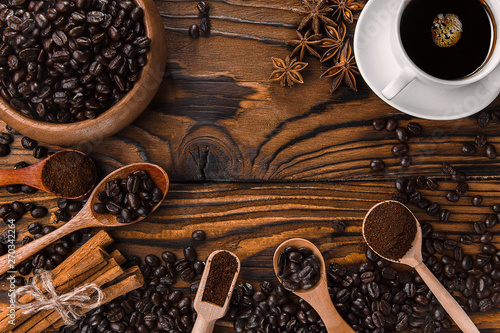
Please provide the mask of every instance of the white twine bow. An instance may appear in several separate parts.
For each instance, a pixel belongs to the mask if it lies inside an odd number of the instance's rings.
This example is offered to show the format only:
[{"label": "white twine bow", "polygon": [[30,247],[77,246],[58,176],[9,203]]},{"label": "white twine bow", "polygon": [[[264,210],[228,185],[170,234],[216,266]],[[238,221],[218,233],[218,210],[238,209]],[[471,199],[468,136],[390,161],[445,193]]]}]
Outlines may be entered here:
[{"label": "white twine bow", "polygon": [[[94,283],[81,286],[67,293],[60,295],[55,289],[50,271],[44,271],[34,277],[32,283],[18,289],[15,294],[16,298],[16,306],[21,309],[25,310],[23,314],[32,314],[44,310],[49,310],[53,309],[58,312],[66,325],[72,325],[80,318],[79,309],[91,309],[100,306],[104,296],[103,291]],[[20,303],[17,299],[26,294],[31,295],[35,300],[28,303]],[[40,280],[43,287],[41,289],[36,286]],[[91,296],[96,292],[98,294],[94,297]]]}]

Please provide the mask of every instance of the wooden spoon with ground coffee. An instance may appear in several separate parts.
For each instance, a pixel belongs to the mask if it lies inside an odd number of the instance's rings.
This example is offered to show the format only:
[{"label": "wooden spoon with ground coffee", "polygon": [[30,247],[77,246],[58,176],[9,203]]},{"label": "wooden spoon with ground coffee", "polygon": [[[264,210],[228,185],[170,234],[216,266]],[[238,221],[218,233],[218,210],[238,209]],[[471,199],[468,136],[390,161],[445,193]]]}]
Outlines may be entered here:
[{"label": "wooden spoon with ground coffee", "polygon": [[117,217],[109,213],[103,214],[99,213],[94,210],[95,204],[99,201],[98,197],[100,193],[105,192],[106,188],[110,189],[109,183],[114,180],[120,179],[124,179],[137,172],[147,173],[152,181],[155,189],[161,190],[161,196],[148,207],[148,215],[158,208],[165,197],[169,184],[169,178],[165,171],[160,167],[156,165],[148,163],[135,163],[121,168],[111,173],[97,185],[91,194],[87,202],[76,216],[67,223],[52,232],[29,243],[19,248],[16,248],[15,253],[3,255],[0,259],[0,275],[57,240],[70,233],[76,230],[92,227],[116,227],[138,222],[144,219],[146,215],[137,215],[134,220],[126,223],[122,223],[118,222]]},{"label": "wooden spoon with ground coffee", "polygon": [[237,256],[228,251],[220,250],[211,253],[207,259],[206,264],[193,305],[197,313],[197,318],[193,328],[192,333],[205,333],[212,332],[217,319],[222,318],[227,312],[236,281],[240,270],[240,262]]},{"label": "wooden spoon with ground coffee", "polygon": [[405,264],[414,268],[424,281],[437,299],[462,331],[467,333],[472,332],[480,332],[470,318],[461,307],[439,281],[425,265],[423,261],[421,250],[422,244],[422,234],[419,222],[410,210],[404,205],[397,201],[389,200],[378,203],[369,210],[364,219],[362,228],[363,236],[369,247],[380,256],[392,262]]},{"label": "wooden spoon with ground coffee", "polygon": [[[304,300],[311,305],[321,318],[328,333],[354,333],[354,331],[343,319],[337,311],[331,300],[328,290],[325,265],[322,254],[316,246],[308,240],[300,238],[293,238],[284,242],[276,249],[273,260],[273,264],[275,272],[278,275],[280,270],[278,263],[279,256],[287,247],[304,248],[310,249],[320,262],[320,276],[319,280],[312,288],[305,290],[296,290],[292,292]],[[282,279],[278,276],[278,278],[282,283]]]},{"label": "wooden spoon with ground coffee", "polygon": [[24,184],[55,195],[61,197],[71,199],[77,199],[89,194],[96,182],[96,170],[92,159],[83,153],[73,150],[63,150],[57,152],[40,162],[24,168],[16,169],[0,169],[0,186],[19,184]]}]

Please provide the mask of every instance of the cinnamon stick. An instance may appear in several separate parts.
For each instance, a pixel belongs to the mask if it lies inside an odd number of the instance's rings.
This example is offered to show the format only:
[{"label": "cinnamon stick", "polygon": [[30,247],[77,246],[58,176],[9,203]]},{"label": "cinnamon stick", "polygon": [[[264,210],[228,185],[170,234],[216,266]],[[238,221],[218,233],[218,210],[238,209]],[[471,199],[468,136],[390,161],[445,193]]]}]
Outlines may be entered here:
[{"label": "cinnamon stick", "polygon": [[[23,333],[32,330],[36,327],[41,332],[60,319],[59,313],[54,310],[45,310],[37,313],[20,325],[12,329],[12,333]],[[100,287],[105,284],[114,280],[124,273],[123,269],[117,264],[115,259],[111,258],[106,266],[93,274],[88,275],[86,279],[77,284],[74,285],[74,288],[90,283],[94,283]]]},{"label": "cinnamon stick", "polygon": [[[56,276],[53,274],[54,278],[53,279],[56,290],[63,292],[67,290],[59,287],[66,284],[65,288],[69,287],[68,282],[72,279],[76,279],[84,274],[88,274],[89,270],[92,274],[97,270],[106,265],[108,256],[101,248],[98,248],[86,253],[86,256],[82,257],[78,265],[72,265],[71,269],[68,269]],[[9,309],[5,309],[0,315],[0,332],[3,332],[10,327],[11,330],[12,326],[9,322],[10,318],[9,313]],[[15,311],[15,320],[16,326],[22,323],[29,318],[29,315],[23,314],[23,310],[19,309]],[[33,296],[29,295],[25,295],[18,299],[22,303],[27,303],[34,300]],[[37,286],[41,287],[41,283]]]},{"label": "cinnamon stick", "polygon": [[[144,278],[138,266],[134,266],[125,271],[125,272],[120,278],[124,277],[123,280],[103,289],[105,295],[102,303],[104,304],[113,300],[131,291],[141,287],[144,283]],[[59,318],[53,325],[54,328],[59,328],[64,325],[63,321]],[[42,331],[33,330],[36,328],[34,326],[32,330],[25,331],[28,333],[37,333]]]}]

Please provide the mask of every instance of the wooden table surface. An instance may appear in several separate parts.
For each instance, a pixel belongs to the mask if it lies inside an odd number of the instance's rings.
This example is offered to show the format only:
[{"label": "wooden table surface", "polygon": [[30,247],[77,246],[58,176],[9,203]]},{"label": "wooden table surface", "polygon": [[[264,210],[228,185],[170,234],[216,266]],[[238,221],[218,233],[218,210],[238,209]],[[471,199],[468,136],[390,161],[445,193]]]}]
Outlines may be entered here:
[{"label": "wooden table surface", "polygon": [[[276,246],[288,238],[301,237],[309,239],[321,249],[326,260],[349,264],[363,262],[366,247],[361,236],[362,219],[370,206],[395,194],[394,181],[399,177],[429,176],[439,180],[438,191],[421,191],[427,199],[437,202],[452,212],[450,222],[441,222],[413,205],[408,205],[421,222],[427,222],[457,241],[461,235],[474,234],[472,223],[490,214],[492,204],[499,203],[500,158],[489,160],[481,147],[475,155],[465,156],[462,152],[462,143],[473,142],[477,133],[484,133],[500,153],[500,125],[492,122],[484,128],[478,127],[477,116],[453,121],[435,121],[415,119],[387,105],[373,93],[359,75],[357,93],[343,85],[333,94],[329,93],[331,79],[319,77],[328,68],[312,56],[306,57],[309,65],[302,73],[306,83],[284,88],[268,79],[273,69],[271,57],[285,58],[291,50],[285,41],[293,39],[302,16],[291,9],[303,7],[300,0],[252,0],[210,1],[211,34],[197,39],[188,36],[189,25],[200,22],[195,1],[170,0],[156,2],[162,16],[166,32],[168,51],[167,67],[160,90],[149,108],[130,126],[113,136],[91,144],[85,143],[72,147],[90,154],[99,167],[102,176],[123,165],[145,161],[161,165],[170,176],[171,186],[162,207],[143,222],[109,231],[116,241],[114,246],[128,255],[159,254],[167,248],[180,255],[184,246],[195,245],[201,259],[218,248],[233,251],[242,261],[240,280],[257,284],[264,279],[273,279],[272,256]],[[372,121],[378,118],[395,119],[401,127],[414,120],[422,125],[423,132],[409,139],[412,166],[403,169],[390,149],[397,143],[393,133],[373,130]],[[441,165],[444,161],[467,173],[470,191],[456,203],[450,203],[443,196],[456,185],[443,177]],[[32,195],[14,195],[0,188],[0,204],[17,200],[47,205],[52,213],[56,208],[55,197],[39,192]],[[500,332],[500,312],[498,308],[487,313],[472,314],[472,318],[482,332]],[[10,155],[0,160],[1,168],[11,168],[18,161],[36,162],[29,151],[20,147],[21,136],[16,136]],[[372,172],[369,167],[371,159],[382,159],[387,166],[383,172]],[[198,229],[206,230],[207,242],[193,242],[191,232]],[[334,232],[332,222],[340,219],[348,222],[345,232]],[[17,225],[21,240],[31,219],[25,216]],[[478,194],[484,197],[483,204],[477,208],[470,204],[471,197]],[[463,247],[467,253],[476,254],[480,249],[477,235],[475,244]],[[495,247],[500,248],[500,225],[492,229]],[[487,110],[495,110],[500,104],[498,97]],[[217,332],[232,331],[218,326]],[[48,216],[43,223],[50,224]]]}]

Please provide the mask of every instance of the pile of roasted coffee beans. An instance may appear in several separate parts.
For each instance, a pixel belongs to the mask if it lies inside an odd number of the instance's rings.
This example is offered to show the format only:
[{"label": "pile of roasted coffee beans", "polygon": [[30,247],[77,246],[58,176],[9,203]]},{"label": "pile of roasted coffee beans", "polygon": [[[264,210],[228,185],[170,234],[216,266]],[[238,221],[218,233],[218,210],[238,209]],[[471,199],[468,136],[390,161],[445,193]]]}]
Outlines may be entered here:
[{"label": "pile of roasted coffee beans", "polygon": [[282,280],[282,284],[285,289],[289,291],[304,290],[312,289],[320,279],[321,270],[320,272],[321,264],[320,259],[313,254],[312,250],[306,247],[297,248],[292,246],[287,246],[282,253],[279,254],[277,263],[278,271],[277,276]]},{"label": "pile of roasted coffee beans", "polygon": [[309,332],[326,333],[326,330],[321,319],[315,310],[306,302],[285,289],[282,284],[273,285],[270,281],[262,281],[260,284],[260,290],[255,290],[251,284],[247,283],[238,282],[233,293],[229,310],[225,318],[233,321],[233,327],[237,333],[248,332],[274,332],[281,333],[296,332],[304,333]]},{"label": "pile of roasted coffee beans", "polygon": [[193,38],[200,38],[200,30],[202,36],[207,36],[210,32],[210,22],[209,13],[210,9],[209,4],[204,1],[202,1],[197,4],[198,11],[201,16],[200,25],[196,24],[191,25],[188,31],[189,36]]},{"label": "pile of roasted coffee beans", "polygon": [[193,279],[200,276],[203,272],[204,264],[196,259],[196,251],[191,246],[183,250],[185,258],[178,260],[173,252],[168,251],[162,252],[161,259],[152,253],[144,257],[144,265],[138,257],[134,257],[129,260],[128,265],[139,265],[144,276],[145,280],[143,287],[130,292],[90,312],[74,326],[63,329],[64,332],[135,332],[139,333],[146,332],[190,332],[196,319],[196,313],[193,307],[192,298],[179,289],[174,290],[173,286],[179,277],[184,280],[186,266],[183,271],[179,268],[185,261],[200,268],[194,270],[194,274],[188,274]]},{"label": "pile of roasted coffee beans", "polygon": [[149,215],[151,208],[163,200],[163,193],[155,184],[153,180],[145,170],[137,170],[123,179],[115,179],[105,184],[105,190],[98,193],[97,196],[99,202],[93,205],[93,210],[99,214],[111,214],[115,215],[118,222],[123,223],[129,223],[135,220],[139,217],[145,217]]},{"label": "pile of roasted coffee beans", "polygon": [[141,70],[146,64],[151,41],[145,34],[143,9],[130,0],[99,1],[95,0],[19,1],[0,3],[0,32],[3,40],[0,46],[0,95],[16,110],[26,117],[54,123],[66,123],[95,118],[123,98],[141,76]]}]

